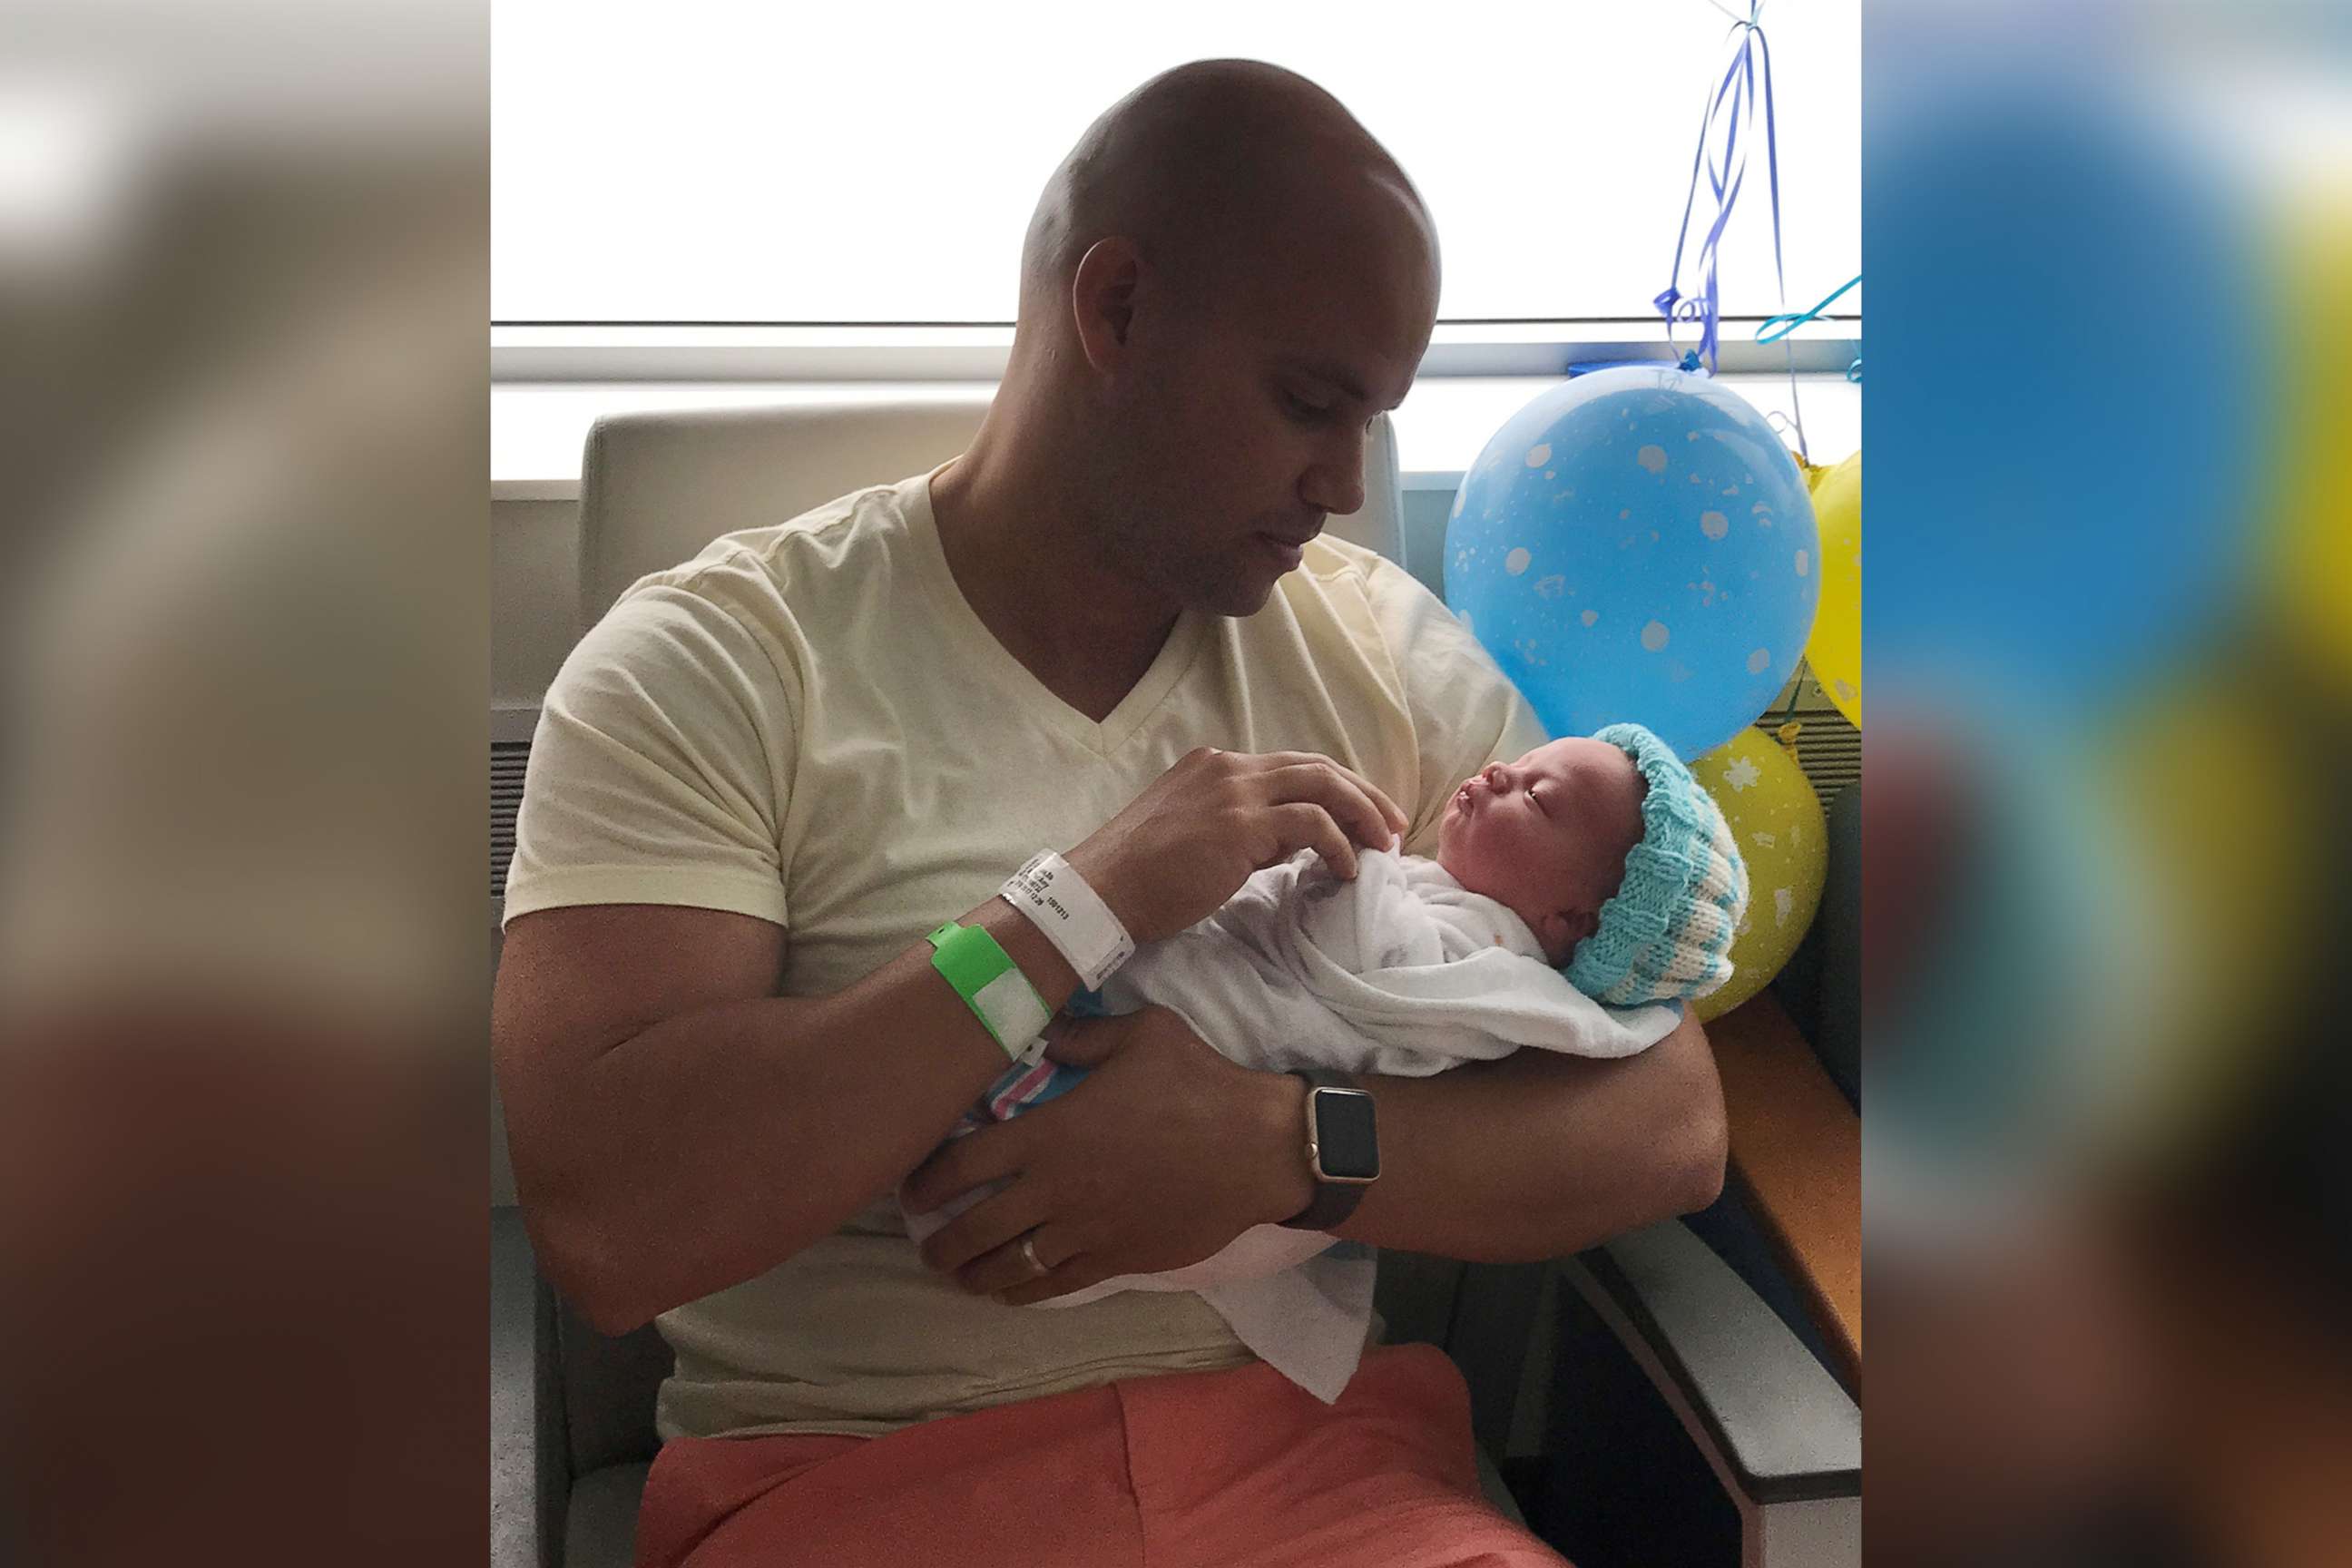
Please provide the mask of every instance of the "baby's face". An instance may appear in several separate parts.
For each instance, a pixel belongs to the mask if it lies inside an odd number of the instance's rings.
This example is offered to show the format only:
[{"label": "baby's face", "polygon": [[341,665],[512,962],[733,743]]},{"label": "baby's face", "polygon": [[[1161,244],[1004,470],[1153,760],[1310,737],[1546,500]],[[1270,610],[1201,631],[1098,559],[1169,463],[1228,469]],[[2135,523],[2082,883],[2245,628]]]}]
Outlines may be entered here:
[{"label": "baby's face", "polygon": [[1498,900],[1528,921],[1556,965],[1597,925],[1599,910],[1621,882],[1625,858],[1644,832],[1641,808],[1647,786],[1628,753],[1611,743],[1587,739],[1563,739],[1537,748],[1511,763],[1496,763],[1462,784],[1441,820],[1439,862],[1467,889]]}]

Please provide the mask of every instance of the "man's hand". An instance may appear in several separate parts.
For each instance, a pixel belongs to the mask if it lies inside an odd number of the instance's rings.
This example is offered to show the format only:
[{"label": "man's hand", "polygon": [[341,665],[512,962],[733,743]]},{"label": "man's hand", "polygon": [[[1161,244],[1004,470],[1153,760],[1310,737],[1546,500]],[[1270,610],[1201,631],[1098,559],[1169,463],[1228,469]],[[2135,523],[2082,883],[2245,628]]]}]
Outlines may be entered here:
[{"label": "man's hand", "polygon": [[[1011,1121],[948,1142],[908,1178],[903,1199],[916,1212],[936,1209],[962,1192],[1010,1177],[1009,1186],[959,1216],[922,1244],[923,1258],[934,1268],[956,1273],[967,1289],[1020,1306],[1076,1291],[1113,1276],[1161,1272],[1207,1258],[1253,1225],[1284,1220],[1299,1212],[1313,1195],[1304,1154],[1304,1086],[1294,1078],[1241,1068],[1202,1043],[1178,1015],[1159,1006],[1118,1016],[1056,1023],[1050,1057],[1094,1070],[1071,1092]],[[1039,1277],[1021,1247],[1025,1237],[1048,1272]]]},{"label": "man's hand", "polygon": [[1344,879],[1356,876],[1356,846],[1392,848],[1410,820],[1392,800],[1363,776],[1328,758],[1305,752],[1235,753],[1202,747],[1188,753],[1066,858],[1107,902],[1139,944],[1175,934],[1211,914],[1239,889],[1250,874],[1311,847]]}]

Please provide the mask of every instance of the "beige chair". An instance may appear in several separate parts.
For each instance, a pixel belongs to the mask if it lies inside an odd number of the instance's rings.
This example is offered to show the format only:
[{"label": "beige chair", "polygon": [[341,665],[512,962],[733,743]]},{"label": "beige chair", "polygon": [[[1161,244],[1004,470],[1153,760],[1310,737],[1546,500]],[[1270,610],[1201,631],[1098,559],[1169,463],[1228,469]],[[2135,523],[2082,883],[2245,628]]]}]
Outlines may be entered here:
[{"label": "beige chair", "polygon": [[[1399,1252],[1382,1254],[1376,1302],[1389,1340],[1438,1343],[1457,1362],[1470,1388],[1483,1485],[1498,1508],[1522,1517],[1494,1461],[1541,1442],[1553,1366],[1554,1322],[1572,1299],[1590,1299],[1631,1348],[1742,1511],[1747,1562],[1761,1563],[1768,1520],[1783,1520],[1775,1539],[1803,1542],[1807,1563],[1856,1560],[1839,1551],[1859,1493],[1859,1413],[1781,1322],[1680,1226],[1669,1224],[1560,1265],[1479,1266]],[[636,578],[689,558],[718,534],[783,520],[850,490],[925,471],[964,449],[986,409],[980,400],[929,400],[877,405],[618,416],[598,422],[588,437],[583,458],[580,613],[584,629]],[[493,1568],[609,1568],[629,1563],[636,1504],[656,1445],[651,1409],[670,1352],[650,1327],[615,1340],[593,1332],[539,1277],[517,1212],[493,1214]],[[1328,525],[1334,533],[1402,561],[1402,492],[1393,431],[1384,416],[1371,427],[1363,508]]]},{"label": "beige chair", "polygon": [[[940,398],[887,404],[621,416],[600,420],[589,432],[583,461],[581,529],[582,630],[639,577],[688,559],[719,534],[780,521],[852,490],[924,471],[961,453],[978,431],[986,400]],[[1367,447],[1366,504],[1355,513],[1328,520],[1328,532],[1401,561],[1403,532],[1401,483],[1393,427],[1385,415],[1375,420]]]}]

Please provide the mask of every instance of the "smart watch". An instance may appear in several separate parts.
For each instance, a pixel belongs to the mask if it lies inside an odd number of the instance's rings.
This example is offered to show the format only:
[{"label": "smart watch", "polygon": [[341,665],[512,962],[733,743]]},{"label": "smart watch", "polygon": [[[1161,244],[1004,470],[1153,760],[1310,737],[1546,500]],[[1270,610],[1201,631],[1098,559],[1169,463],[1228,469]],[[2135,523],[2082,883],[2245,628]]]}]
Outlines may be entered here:
[{"label": "smart watch", "polygon": [[1314,1196],[1304,1211],[1279,1224],[1293,1228],[1327,1231],[1345,1219],[1358,1205],[1364,1189],[1381,1173],[1373,1098],[1347,1074],[1324,1068],[1296,1069],[1292,1075],[1306,1081],[1306,1153],[1316,1184]]}]

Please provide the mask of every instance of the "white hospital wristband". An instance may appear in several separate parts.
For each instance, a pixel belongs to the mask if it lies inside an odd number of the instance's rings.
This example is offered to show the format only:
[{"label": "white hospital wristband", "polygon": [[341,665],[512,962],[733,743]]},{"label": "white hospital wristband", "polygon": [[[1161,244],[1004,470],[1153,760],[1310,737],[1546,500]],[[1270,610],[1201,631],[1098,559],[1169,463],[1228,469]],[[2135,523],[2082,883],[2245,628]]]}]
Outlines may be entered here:
[{"label": "white hospital wristband", "polygon": [[1003,884],[999,895],[1026,916],[1048,938],[1077,974],[1082,989],[1095,991],[1133,953],[1136,945],[1118,917],[1077,872],[1056,853],[1049,850],[1038,853]]}]

